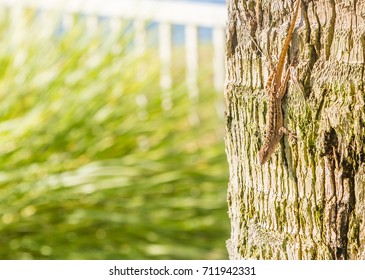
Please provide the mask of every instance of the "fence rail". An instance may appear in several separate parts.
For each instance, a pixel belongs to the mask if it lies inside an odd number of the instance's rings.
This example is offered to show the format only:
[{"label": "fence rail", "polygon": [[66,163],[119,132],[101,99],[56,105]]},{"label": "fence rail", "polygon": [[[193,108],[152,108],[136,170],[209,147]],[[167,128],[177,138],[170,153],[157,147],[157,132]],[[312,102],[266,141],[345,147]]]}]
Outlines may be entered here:
[{"label": "fence rail", "polygon": [[60,11],[64,16],[64,26],[72,24],[69,15],[82,13],[91,25],[98,24],[98,17],[106,17],[114,20],[122,20],[127,19],[133,21],[136,32],[136,48],[142,51],[146,48],[145,22],[152,21],[158,23],[159,41],[159,52],[162,64],[161,73],[161,84],[162,88],[169,88],[172,83],[172,66],[171,62],[172,38],[171,31],[174,24],[184,25],[185,29],[186,67],[186,79],[192,95],[197,94],[197,78],[199,61],[198,56],[198,27],[207,27],[212,29],[213,61],[213,79],[215,88],[220,91],[223,87],[224,81],[224,32],[226,20],[226,9],[223,5],[162,0],[158,1],[150,0],[0,0],[0,6],[12,8],[32,8],[44,11]]}]

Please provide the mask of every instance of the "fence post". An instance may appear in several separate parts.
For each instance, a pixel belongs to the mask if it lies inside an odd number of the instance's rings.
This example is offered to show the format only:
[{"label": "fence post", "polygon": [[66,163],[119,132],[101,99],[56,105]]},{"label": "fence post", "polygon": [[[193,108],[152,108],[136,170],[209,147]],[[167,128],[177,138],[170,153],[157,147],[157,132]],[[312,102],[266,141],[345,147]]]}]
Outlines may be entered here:
[{"label": "fence post", "polygon": [[61,22],[62,30],[63,31],[71,29],[71,28],[74,23],[74,18],[73,14],[68,13],[64,13],[66,14],[63,14]]},{"label": "fence post", "polygon": [[186,76],[187,84],[189,95],[192,100],[197,99],[198,95],[198,29],[196,25],[188,24],[185,28],[185,34],[186,56]]},{"label": "fence post", "polygon": [[87,33],[91,34],[95,34],[99,27],[99,23],[98,16],[94,15],[88,15],[86,18],[86,24],[88,31],[87,29]]},{"label": "fence post", "polygon": [[146,46],[146,30],[145,21],[138,19],[136,19],[133,23],[135,35],[134,41],[136,53],[140,55],[142,54],[146,51],[147,47]]},{"label": "fence post", "polygon": [[160,22],[159,25],[159,54],[161,62],[161,72],[160,83],[162,90],[162,105],[165,110],[169,110],[172,106],[171,96],[171,92],[170,92],[172,84],[171,68],[172,52],[171,24],[166,22]]},{"label": "fence post", "polygon": [[109,22],[109,26],[113,34],[115,34],[121,31],[122,29],[122,19],[118,17],[112,16],[114,17],[111,17]]}]

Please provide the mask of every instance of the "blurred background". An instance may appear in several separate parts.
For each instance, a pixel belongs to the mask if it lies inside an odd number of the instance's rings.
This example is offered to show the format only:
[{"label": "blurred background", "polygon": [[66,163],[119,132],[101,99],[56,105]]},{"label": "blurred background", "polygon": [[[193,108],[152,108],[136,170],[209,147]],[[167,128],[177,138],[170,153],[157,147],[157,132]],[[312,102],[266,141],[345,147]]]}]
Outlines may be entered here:
[{"label": "blurred background", "polygon": [[224,29],[226,18],[224,1],[110,0],[0,0],[0,230],[0,259],[227,259],[225,241],[230,236],[226,202],[228,175],[224,146],[224,99],[223,94],[224,72]]}]

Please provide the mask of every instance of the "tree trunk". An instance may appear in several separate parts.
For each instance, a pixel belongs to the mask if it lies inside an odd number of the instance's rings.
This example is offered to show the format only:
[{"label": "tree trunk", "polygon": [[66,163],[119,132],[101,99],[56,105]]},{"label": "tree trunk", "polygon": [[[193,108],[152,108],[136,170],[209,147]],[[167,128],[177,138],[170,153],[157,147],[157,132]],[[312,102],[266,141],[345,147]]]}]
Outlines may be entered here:
[{"label": "tree trunk", "polygon": [[229,214],[231,221],[231,236],[227,243],[230,259],[365,259],[365,96],[364,92],[365,26],[365,1],[302,0],[295,29],[288,54],[286,66],[296,55],[297,59],[282,106],[285,126],[296,134],[296,141],[292,142],[284,135],[274,153],[266,164],[260,165],[257,154],[262,144],[266,131],[268,104],[268,97],[264,87],[269,75],[268,58],[277,61],[297,0],[271,0],[265,1],[243,0],[228,0],[228,14],[226,63],[227,71],[225,95],[227,104],[226,123],[226,148],[230,171],[230,179],[228,193]]}]

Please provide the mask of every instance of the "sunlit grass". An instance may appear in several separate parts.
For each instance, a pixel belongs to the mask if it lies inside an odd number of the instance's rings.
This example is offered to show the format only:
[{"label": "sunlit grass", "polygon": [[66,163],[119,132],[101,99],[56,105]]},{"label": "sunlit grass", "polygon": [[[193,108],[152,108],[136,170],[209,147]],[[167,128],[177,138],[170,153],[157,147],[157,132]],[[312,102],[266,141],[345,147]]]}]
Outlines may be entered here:
[{"label": "sunlit grass", "polygon": [[[227,259],[225,241],[228,237],[228,218],[226,212],[227,171],[223,143],[222,123],[215,110],[217,94],[206,85],[202,90],[198,101],[191,102],[184,82],[175,83],[170,93],[162,93],[159,84],[159,68],[155,53],[151,52],[137,57],[131,50],[130,36],[106,35],[101,29],[88,34],[81,19],[69,32],[54,34],[40,34],[40,25],[31,20],[22,27],[9,17],[7,11],[1,11],[0,35],[0,156],[0,258],[5,259]],[[171,109],[166,110],[166,96],[170,96]]]}]

